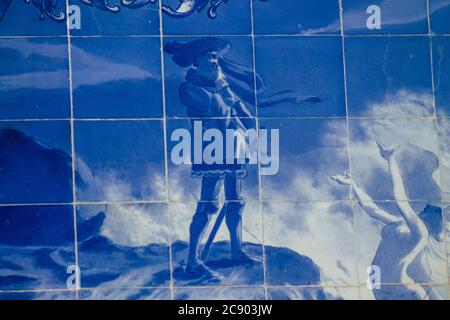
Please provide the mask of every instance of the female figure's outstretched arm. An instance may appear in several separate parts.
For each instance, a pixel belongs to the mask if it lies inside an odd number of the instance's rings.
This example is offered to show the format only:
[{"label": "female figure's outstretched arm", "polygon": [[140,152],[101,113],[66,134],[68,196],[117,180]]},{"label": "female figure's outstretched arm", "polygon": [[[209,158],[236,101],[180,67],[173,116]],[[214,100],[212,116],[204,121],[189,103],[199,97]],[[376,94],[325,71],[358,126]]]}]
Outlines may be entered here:
[{"label": "female figure's outstretched arm", "polygon": [[395,200],[398,207],[404,220],[408,226],[411,231],[419,232],[424,236],[428,236],[428,232],[426,227],[422,221],[418,216],[409,203],[409,201],[400,172],[399,168],[394,156],[394,149],[386,146],[380,142],[377,142],[380,152],[381,156],[388,161],[390,173],[391,175]]},{"label": "female figure's outstretched arm", "polygon": [[330,178],[342,185],[351,185],[353,192],[355,198],[367,214],[373,218],[380,221],[385,224],[387,224],[399,221],[399,219],[393,215],[390,214],[384,210],[377,206],[373,199],[358,186],[352,179],[350,174],[347,170],[343,175],[337,175]]}]

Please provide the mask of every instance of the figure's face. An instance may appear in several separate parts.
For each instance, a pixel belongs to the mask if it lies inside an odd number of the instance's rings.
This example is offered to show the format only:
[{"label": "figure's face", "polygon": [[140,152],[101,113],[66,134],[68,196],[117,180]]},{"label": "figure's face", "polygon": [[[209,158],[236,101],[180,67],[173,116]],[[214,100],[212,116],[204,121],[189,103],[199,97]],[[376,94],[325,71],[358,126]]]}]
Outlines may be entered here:
[{"label": "figure's face", "polygon": [[220,69],[218,57],[218,53],[216,52],[209,52],[205,54],[196,58],[196,66],[199,72],[203,74],[208,75],[214,80],[218,79],[220,75]]}]

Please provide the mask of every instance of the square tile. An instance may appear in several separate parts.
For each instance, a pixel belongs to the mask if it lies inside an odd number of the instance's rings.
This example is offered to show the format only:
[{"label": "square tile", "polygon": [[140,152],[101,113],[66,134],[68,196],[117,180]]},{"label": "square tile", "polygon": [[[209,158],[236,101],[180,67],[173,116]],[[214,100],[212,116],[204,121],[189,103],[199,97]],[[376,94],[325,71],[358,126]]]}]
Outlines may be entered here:
[{"label": "square tile", "polygon": [[169,288],[155,288],[147,289],[149,288],[137,289],[130,289],[102,288],[98,288],[100,289],[90,290],[84,289],[79,292],[79,300],[145,300],[171,300],[171,294]]},{"label": "square tile", "polygon": [[33,290],[56,289],[66,289],[70,274],[66,270],[75,264],[74,241],[74,215],[72,206],[1,206],[0,211],[0,290]]},{"label": "square tile", "polygon": [[266,257],[266,283],[271,286],[328,286],[357,285],[356,257],[353,234],[353,208],[351,202],[265,202],[263,208],[265,253]]},{"label": "square tile", "polygon": [[66,1],[57,0],[52,2],[48,7],[48,1],[20,1],[4,0],[0,6],[0,36],[44,36],[67,35],[66,16]]},{"label": "square tile", "polygon": [[[211,143],[207,141],[206,136],[195,129],[195,125],[205,128],[212,123],[221,125],[225,120],[220,119],[210,120],[187,120],[177,119],[177,120],[167,120],[168,183],[169,193],[169,199],[175,201],[184,201],[200,200],[201,194],[202,178],[196,174],[195,164],[195,144],[203,144],[204,151]],[[246,175],[242,177],[241,196],[247,200],[259,200],[258,164],[249,163],[246,167]],[[228,155],[226,146],[228,139],[226,134],[221,136],[223,142],[217,147],[215,152],[223,152],[224,156]],[[201,162],[206,166],[206,160],[205,153],[203,152]],[[221,167],[221,164],[216,165],[211,165],[212,169]],[[249,123],[255,123],[255,120],[249,121]],[[238,143],[236,138],[234,143]],[[247,140],[249,144],[250,147],[250,140]],[[216,163],[221,161],[217,160]]]},{"label": "square tile", "polygon": [[341,39],[337,37],[258,37],[255,44],[256,56],[256,72],[261,78],[263,84],[258,93],[258,114],[262,117],[329,117],[334,116],[345,117],[345,100],[342,51]]},{"label": "square tile", "polygon": [[267,129],[267,134],[270,145],[269,153],[262,150],[259,152],[266,155],[270,161],[271,170],[261,174],[262,198],[266,200],[301,201],[317,201],[342,200],[349,199],[349,188],[335,183],[330,177],[349,169],[348,158],[348,137],[345,119],[267,119],[260,121],[260,129]]},{"label": "square tile", "polygon": [[16,300],[77,300],[76,294],[76,290],[54,290],[50,291],[42,291],[10,292],[6,292],[0,293],[0,300],[9,300],[7,301]]},{"label": "square tile", "polygon": [[[251,0],[231,1],[224,1],[222,0],[213,2],[207,1],[202,1],[181,5],[179,0],[168,0],[164,1],[163,12],[163,26],[164,34],[169,35],[243,35],[250,35],[252,30],[251,25]],[[180,15],[177,11],[184,12]],[[186,11],[186,7],[191,7],[187,10]]]},{"label": "square tile", "polygon": [[139,201],[166,200],[166,188],[165,183],[163,129],[162,121],[77,121],[75,126],[76,163],[77,173],[76,180],[78,201]]},{"label": "square tile", "polygon": [[[402,201],[417,200],[432,200],[439,201],[441,197],[437,138],[434,120],[420,119],[393,119],[350,120],[351,152],[351,171],[354,184],[360,187],[374,200],[398,200]],[[405,191],[395,195],[392,184],[394,180],[403,183]],[[384,154],[393,154],[390,161],[386,160],[386,156],[382,156],[381,148],[377,144],[377,142],[384,144]]]},{"label": "square tile", "polygon": [[[355,209],[356,223],[356,239],[358,246],[358,257],[359,277],[361,284],[370,283],[380,292],[374,292],[375,296],[391,284],[411,285],[424,283],[440,285],[447,282],[446,246],[445,239],[445,227],[443,223],[443,212],[440,202],[427,201],[405,202],[365,202],[359,199]],[[430,299],[437,293],[433,292],[428,292]],[[418,294],[411,291],[411,295]]]},{"label": "square tile", "polygon": [[[214,275],[188,273],[185,269],[188,255],[188,246],[191,232],[189,226],[193,220],[194,213],[201,204],[193,202],[174,202],[169,204],[169,214],[171,221],[172,253],[173,265],[173,277],[174,285],[185,287],[208,286],[220,287],[225,286],[262,286],[264,282],[263,266],[262,262],[263,258],[261,216],[260,202],[248,201],[242,203],[242,239],[243,249],[247,254],[260,261],[254,264],[240,263],[230,258],[230,238],[226,218],[218,227],[217,233],[213,239],[209,253],[204,261],[205,265]],[[206,242],[211,237],[212,231],[217,222],[220,212],[212,214],[201,241],[199,248],[199,253],[203,253]],[[227,205],[236,206],[237,201],[229,201]],[[224,204],[221,200],[219,204],[219,210],[223,208]]]},{"label": "square tile", "polygon": [[213,288],[187,288],[175,289],[174,296],[175,300],[265,300],[264,287],[251,287],[247,288],[243,287],[235,287],[231,288],[221,287],[217,287]]},{"label": "square tile", "polygon": [[72,164],[70,138],[70,123],[66,121],[46,121],[8,122],[0,122],[0,170],[2,174],[0,181],[0,203],[18,204],[23,203],[63,203],[72,201]]},{"label": "square tile", "polygon": [[355,38],[346,38],[345,43],[346,50],[348,97],[349,116],[369,116],[373,117],[398,116],[432,116],[434,112],[432,100],[432,84],[429,42],[428,37],[359,37]]},{"label": "square tile", "polygon": [[444,37],[438,36],[433,38],[433,63],[434,73],[435,93],[437,114],[441,117],[450,117],[450,94],[448,88],[450,85],[450,37]]},{"label": "square tile", "polygon": [[361,287],[361,298],[364,300],[448,300],[448,286],[410,285],[391,285],[389,286],[385,286],[380,289],[370,290],[365,287]]},{"label": "square tile", "polygon": [[450,27],[448,23],[450,16],[450,0],[430,0],[430,18],[431,30],[435,33],[446,34],[450,34]]},{"label": "square tile", "polygon": [[[78,246],[82,288],[113,288],[117,289],[124,288],[136,288],[168,286],[170,279],[169,243],[167,209],[167,205],[162,203],[146,204],[129,205],[125,204],[85,205],[78,206],[78,215],[77,224],[79,237]],[[87,295],[91,300],[102,297],[106,299],[132,295],[129,291],[117,292],[104,291]]]},{"label": "square tile", "polygon": [[441,159],[440,164],[441,180],[441,184],[442,200],[450,203],[450,137],[450,119],[440,119],[438,122],[439,144],[440,146],[440,155]]},{"label": "square tile", "polygon": [[339,0],[294,1],[276,0],[267,1],[261,0],[254,0],[254,26],[256,34],[340,34],[341,30],[340,27]]},{"label": "square tile", "polygon": [[428,34],[427,0],[343,0],[343,20],[345,34]]},{"label": "square tile", "polygon": [[162,106],[162,93],[160,51],[160,40],[156,38],[73,38],[71,51],[72,57],[74,102],[74,112],[76,118],[153,118],[162,117],[163,113]]},{"label": "square tile", "polygon": [[[165,54],[164,62],[165,66],[166,111],[168,117],[193,117],[197,118],[214,117],[224,117],[223,109],[239,100],[244,103],[250,115],[255,116],[253,60],[252,41],[247,37],[204,37],[202,38],[174,38],[166,39],[164,48]],[[204,74],[210,72],[209,68],[215,68],[217,65],[219,72],[212,74],[209,80],[218,82],[214,85],[205,79]],[[205,57],[204,53],[210,52],[218,52],[199,67],[198,60]],[[210,112],[194,106],[204,102]],[[224,102],[218,101],[224,98]]]},{"label": "square tile", "polygon": [[2,58],[0,62],[0,119],[63,118],[70,117],[69,67],[68,60],[67,38],[40,38],[28,39],[23,38],[19,39],[0,39],[0,54]]},{"label": "square tile", "polygon": [[[103,1],[81,0],[69,0],[73,14],[68,26],[72,26],[70,33],[75,36],[82,35],[112,35],[116,36],[137,35],[160,35],[160,27],[158,1],[152,4],[147,1],[147,5],[135,5],[135,1],[106,1],[110,6],[99,8],[98,5],[104,6]],[[80,15],[79,23],[78,24],[75,15]],[[124,5],[129,2],[131,5]]]},{"label": "square tile", "polygon": [[272,300],[359,300],[359,287],[318,287],[314,288],[300,287],[269,287],[268,290],[269,299]]}]

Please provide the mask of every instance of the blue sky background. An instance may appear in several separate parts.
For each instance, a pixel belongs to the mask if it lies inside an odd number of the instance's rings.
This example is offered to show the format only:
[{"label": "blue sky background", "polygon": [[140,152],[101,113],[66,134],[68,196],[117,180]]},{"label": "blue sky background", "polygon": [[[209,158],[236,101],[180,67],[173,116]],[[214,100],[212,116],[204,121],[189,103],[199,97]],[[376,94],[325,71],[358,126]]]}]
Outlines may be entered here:
[{"label": "blue sky background", "polygon": [[434,67],[435,87],[436,105],[437,111],[439,116],[447,117],[450,116],[450,90],[448,89],[450,86],[450,37],[433,37],[433,53]]},{"label": "blue sky background", "polygon": [[266,1],[254,0],[255,34],[306,34],[324,33],[333,34],[340,33],[340,24],[336,22],[334,30],[331,28],[327,29],[326,27],[334,24],[339,18],[339,4],[338,0],[293,1],[279,0],[272,0]]},{"label": "blue sky background", "polygon": [[41,118],[70,118],[69,81],[68,60],[67,39],[40,39],[0,39],[0,46],[0,99],[0,119]]},{"label": "blue sky background", "polygon": [[[92,173],[83,172],[85,177],[93,176],[94,181],[87,181],[92,188],[86,189],[79,185],[77,190],[80,201],[125,200],[161,200],[164,196],[165,191],[164,178],[159,186],[154,180],[164,176],[163,130],[161,121],[106,121],[104,122],[77,122],[75,128],[75,138],[77,159],[78,165],[76,170],[83,170],[86,166]],[[97,190],[91,189],[95,186]]]},{"label": "blue sky background", "polygon": [[[429,48],[429,41],[427,37],[381,37],[361,38],[346,38],[347,83],[348,87],[348,107],[350,116],[365,116],[380,115],[378,110],[374,109],[372,104],[379,102],[387,96],[394,96],[402,90],[411,91],[422,94],[432,94],[431,73],[431,66]],[[432,115],[434,111],[431,104],[416,116]],[[397,109],[389,109],[387,113],[391,116],[397,116],[404,111]]]},{"label": "blue sky background", "polygon": [[450,13],[450,0],[430,0],[431,27],[432,31],[436,33],[444,33],[446,34],[450,33],[450,27],[448,21],[448,17]]},{"label": "blue sky background", "polygon": [[299,105],[291,103],[283,103],[272,107],[262,108],[258,110],[260,117],[319,117],[338,116],[345,117],[345,111],[343,65],[341,39],[337,37],[306,37],[292,38],[288,37],[264,38],[256,38],[255,46],[256,52],[256,71],[264,79],[267,95],[284,90],[295,90],[303,96],[318,96],[322,101],[318,103],[306,103]]},{"label": "blue sky background", "polygon": [[75,116],[81,118],[153,118],[162,117],[162,96],[160,46],[160,40],[156,38],[74,38],[72,44],[72,56],[74,99],[74,108]]},{"label": "blue sky background", "polygon": [[[426,0],[397,0],[393,1],[389,0],[343,0],[344,33],[349,34],[428,34],[427,9],[427,4]],[[366,25],[367,19],[371,16],[365,12],[370,5],[378,5],[381,9],[381,21],[382,29],[369,30]]]}]

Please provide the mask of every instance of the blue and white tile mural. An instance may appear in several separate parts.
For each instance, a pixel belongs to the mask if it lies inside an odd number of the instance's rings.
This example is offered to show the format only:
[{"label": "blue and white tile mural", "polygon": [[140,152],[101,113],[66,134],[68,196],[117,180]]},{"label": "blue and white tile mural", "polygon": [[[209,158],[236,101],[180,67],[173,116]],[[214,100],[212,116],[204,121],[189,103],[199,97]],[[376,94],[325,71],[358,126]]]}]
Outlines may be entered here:
[{"label": "blue and white tile mural", "polygon": [[258,300],[427,299],[449,299],[450,206],[450,0],[0,0],[0,299],[131,300],[253,299]]}]

